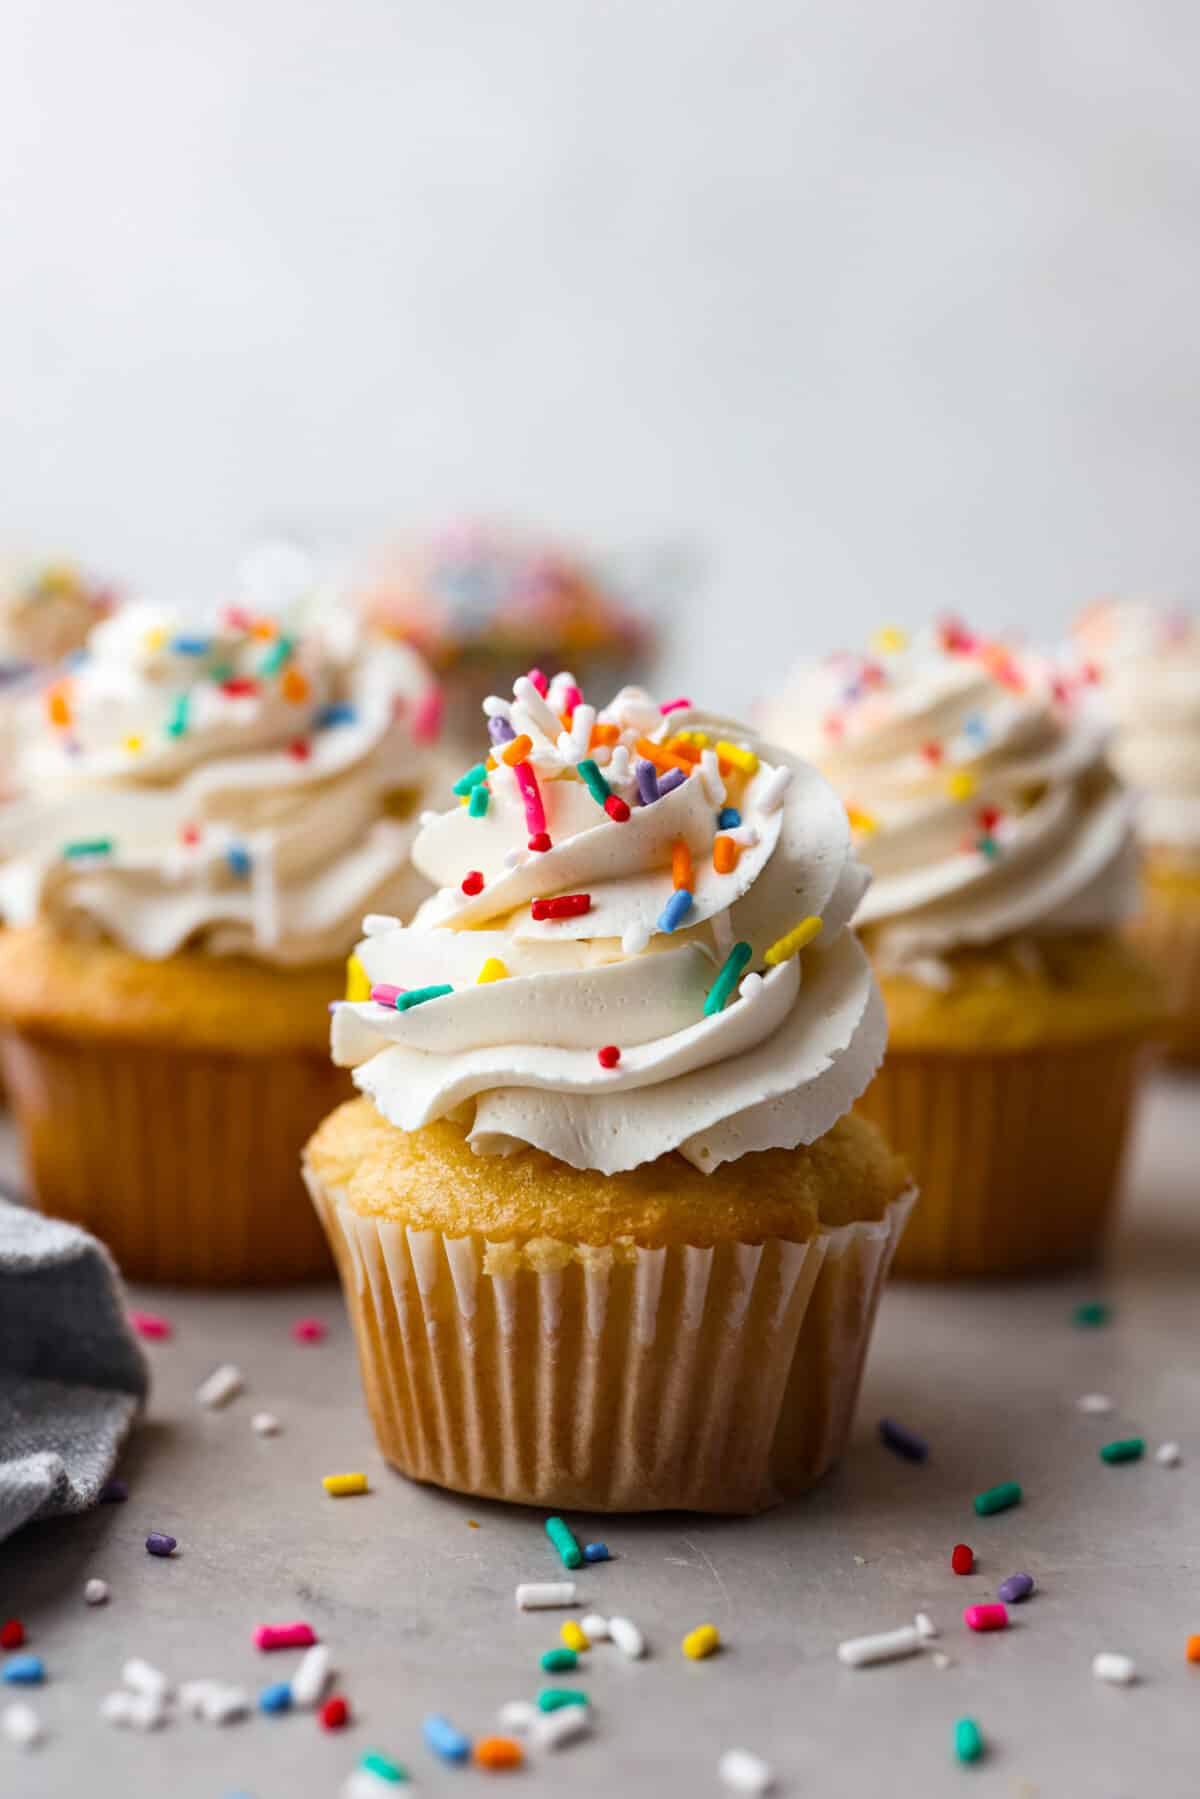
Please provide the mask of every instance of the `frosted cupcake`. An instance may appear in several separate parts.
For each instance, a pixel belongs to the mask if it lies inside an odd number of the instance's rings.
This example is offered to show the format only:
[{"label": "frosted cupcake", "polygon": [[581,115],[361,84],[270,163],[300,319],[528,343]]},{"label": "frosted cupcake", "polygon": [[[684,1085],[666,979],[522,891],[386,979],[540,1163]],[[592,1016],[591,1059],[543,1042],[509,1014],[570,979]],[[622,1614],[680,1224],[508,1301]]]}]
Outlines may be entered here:
[{"label": "frosted cupcake", "polygon": [[363,1095],[332,1114],[307,1147],[306,1176],[335,1251],[353,1319],[370,1409],[384,1455],[409,1476],[465,1491],[531,1503],[614,1509],[756,1510],[811,1484],[838,1455],[847,1432],[879,1291],[909,1207],[908,1175],[869,1125],[848,1115],[882,1057],[885,1023],[878,988],[849,924],[866,883],[837,797],[815,771],[787,756],[764,757],[754,736],[703,711],[663,711],[634,688],[599,713],[557,681],[544,693],[522,678],[511,700],[488,700],[490,753],[462,775],[452,811],[425,819],[413,860],[438,888],[408,927],[372,918],[357,953],[371,996],[336,1008],[332,1049]]},{"label": "frosted cupcake", "polygon": [[429,678],[409,651],[282,635],[272,623],[240,620],[199,632],[158,608],[130,605],[93,631],[85,658],[29,705],[20,801],[0,816],[0,897],[11,928],[0,935],[0,1013],[4,1059],[38,1203],[97,1232],[132,1278],[202,1281],[285,1280],[314,1275],[327,1265],[323,1243],[302,1202],[295,1163],[307,1133],[344,1091],[324,1052],[328,1009],[364,907],[404,911],[426,890],[408,863],[427,748],[413,737]]},{"label": "frosted cupcake", "polygon": [[72,562],[56,561],[30,565],[9,565],[0,571],[0,665],[6,670],[28,671],[48,668],[82,647],[93,627],[113,611],[116,601],[115,591],[85,573]]},{"label": "frosted cupcake", "polygon": [[1138,797],[1137,829],[1142,849],[1141,901],[1130,931],[1133,940],[1161,971],[1171,1005],[1170,1048],[1181,1061],[1200,1062],[1200,622],[1186,612],[1142,603],[1107,601],[1091,606],[1077,623],[1076,639],[1100,679],[1099,695],[1110,710],[1116,728],[1111,753],[1114,766]]},{"label": "frosted cupcake", "polygon": [[767,730],[818,761],[847,804],[858,850],[875,877],[859,914],[864,940],[880,975],[890,1023],[888,1061],[860,1106],[913,1161],[923,1197],[896,1262],[899,1272],[920,1276],[1007,1275],[1066,1267],[1096,1252],[1112,1205],[1143,1046],[1161,1022],[1157,986],[1119,934],[1135,895],[1136,867],[1129,798],[1106,764],[1104,732],[1053,675],[1023,667],[1009,651],[953,627],[910,652],[893,633],[890,654],[839,657],[800,671],[768,712]]}]

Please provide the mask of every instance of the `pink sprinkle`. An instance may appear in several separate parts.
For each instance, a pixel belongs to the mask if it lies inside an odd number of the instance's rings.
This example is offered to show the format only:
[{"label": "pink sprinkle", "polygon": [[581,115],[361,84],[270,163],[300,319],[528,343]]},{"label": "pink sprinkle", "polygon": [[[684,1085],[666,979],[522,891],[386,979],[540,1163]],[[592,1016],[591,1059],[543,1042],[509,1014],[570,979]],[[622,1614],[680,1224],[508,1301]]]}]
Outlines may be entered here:
[{"label": "pink sprinkle", "polygon": [[569,716],[583,701],[583,692],[577,685],[573,684],[566,688],[563,697],[563,704],[562,711]]},{"label": "pink sprinkle", "polygon": [[424,691],[414,711],[411,728],[414,741],[423,743],[434,742],[440,734],[444,709],[444,699],[441,687],[434,683]]},{"label": "pink sprinkle", "polygon": [[200,838],[200,827],[194,824],[188,824],[181,827],[180,836],[182,843],[190,846],[198,843]]},{"label": "pink sprinkle", "polygon": [[1001,1603],[984,1603],[968,1606],[963,1612],[964,1622],[974,1631],[992,1631],[1006,1628],[1008,1624],[1008,1615],[1006,1606]]},{"label": "pink sprinkle", "polygon": [[599,1049],[597,1053],[600,1065],[606,1069],[613,1069],[619,1064],[621,1053],[620,1048],[612,1044]]},{"label": "pink sprinkle", "polygon": [[397,999],[405,990],[401,987],[385,983],[380,983],[372,986],[370,992],[370,999],[384,1006],[394,1008]]},{"label": "pink sprinkle", "polygon": [[168,1319],[161,1315],[136,1310],[129,1312],[129,1321],[136,1333],[143,1338],[149,1340],[163,1340],[172,1336],[172,1327]]},{"label": "pink sprinkle", "polygon": [[261,1652],[289,1648],[312,1647],[318,1640],[312,1627],[304,1622],[298,1621],[286,1624],[263,1624],[255,1628],[253,1635],[254,1644]]},{"label": "pink sprinkle", "polygon": [[542,796],[535,772],[527,760],[516,765],[514,773],[522,793],[527,828],[531,836],[537,836],[546,832],[546,820]]},{"label": "pink sprinkle", "polygon": [[547,676],[538,668],[533,668],[528,671],[528,678],[544,700],[547,696],[549,688],[549,682]]},{"label": "pink sprinkle", "polygon": [[669,702],[663,703],[660,707],[660,711],[663,716],[680,709],[690,709],[692,705],[691,699],[684,697],[679,697]]},{"label": "pink sprinkle", "polygon": [[463,879],[461,883],[461,891],[468,896],[476,896],[482,891],[485,884],[484,877],[481,871],[471,869]]},{"label": "pink sprinkle", "polygon": [[316,1343],[322,1341],[326,1334],[326,1328],[323,1322],[317,1318],[307,1317],[296,1320],[293,1324],[291,1334],[296,1341],[302,1343]]}]

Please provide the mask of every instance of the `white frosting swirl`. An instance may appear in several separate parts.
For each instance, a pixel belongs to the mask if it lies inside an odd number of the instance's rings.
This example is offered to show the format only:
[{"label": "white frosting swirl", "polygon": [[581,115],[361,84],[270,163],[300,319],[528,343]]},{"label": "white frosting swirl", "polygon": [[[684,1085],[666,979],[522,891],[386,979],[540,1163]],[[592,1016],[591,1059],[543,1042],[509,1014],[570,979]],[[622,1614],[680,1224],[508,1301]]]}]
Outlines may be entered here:
[{"label": "white frosting swirl", "polygon": [[1055,673],[955,629],[947,646],[930,643],[865,657],[844,655],[799,670],[767,710],[768,728],[819,764],[847,803],[859,852],[874,876],[858,922],[869,927],[882,965],[913,967],[963,945],[991,943],[1018,935],[1113,927],[1132,909],[1136,879],[1130,801],[1105,765],[1106,732],[1090,710]]},{"label": "white frosting swirl", "polygon": [[426,890],[408,868],[415,820],[388,815],[404,797],[411,810],[429,759],[421,721],[430,714],[431,679],[414,654],[398,645],[363,648],[344,631],[290,638],[270,622],[234,617],[212,630],[192,630],[163,608],[129,605],[93,631],[84,657],[48,691],[28,701],[19,782],[26,797],[0,817],[0,899],[10,923],[29,923],[41,916],[67,932],[98,933],[143,956],[163,957],[189,946],[217,954],[245,953],[280,964],[309,964],[345,955],[365,906],[408,907]]},{"label": "white frosting swirl", "polygon": [[[866,886],[842,805],[815,769],[767,747],[739,725],[696,711],[673,711],[666,719],[640,689],[625,689],[598,718],[610,741],[590,750],[627,817],[611,818],[576,770],[587,753],[592,713],[581,704],[572,715],[572,732],[528,694],[489,703],[490,714],[530,740],[551,848],[534,851],[517,775],[502,762],[487,773],[488,809],[427,816],[413,860],[439,887],[406,930],[375,919],[356,953],[378,998],[341,1004],[334,1012],[333,1059],[354,1069],[356,1082],[388,1120],[409,1131],[450,1113],[462,1116],[479,1153],[505,1153],[532,1144],[573,1166],[613,1174],[677,1150],[706,1172],[738,1156],[772,1147],[796,1147],[825,1133],[864,1090],[883,1055],[883,1007],[867,961],[847,925]],[[686,757],[706,744],[731,743],[735,756],[704,746],[701,763],[669,792],[642,800],[638,742],[660,748],[687,731]],[[735,945],[749,946],[724,1008],[705,1014],[705,999]],[[587,894],[588,909],[575,917],[534,919],[531,901],[564,894]],[[765,953],[804,918],[822,919],[812,946],[784,958]],[[692,902],[681,924],[665,928],[664,909],[689,861]],[[450,989],[408,1010],[398,1010],[385,989]],[[713,839],[733,835],[736,863],[718,872]],[[558,709],[571,677],[559,677],[549,699]],[[598,1054],[612,1045],[620,1054],[614,1067]]]},{"label": "white frosting swirl", "polygon": [[1110,757],[1121,776],[1139,796],[1138,831],[1144,841],[1200,857],[1200,621],[1186,612],[1141,602],[1103,601],[1088,608],[1076,624],[1075,641],[1102,676],[1101,695],[1116,725]]}]

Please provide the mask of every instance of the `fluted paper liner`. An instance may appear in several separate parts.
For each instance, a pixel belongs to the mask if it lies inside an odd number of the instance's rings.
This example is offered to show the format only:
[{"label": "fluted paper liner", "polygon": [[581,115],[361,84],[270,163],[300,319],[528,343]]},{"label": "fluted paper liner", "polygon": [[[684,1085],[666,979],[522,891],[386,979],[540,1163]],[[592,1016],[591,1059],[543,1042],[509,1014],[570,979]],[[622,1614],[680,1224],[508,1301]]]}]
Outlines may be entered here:
[{"label": "fluted paper liner", "polygon": [[8,1031],[2,1041],[3,1063],[35,1198],[41,1209],[84,1226],[106,1243],[127,1279],[195,1284],[273,1284],[320,1278],[332,1272],[327,1242],[308,1205],[299,1173],[299,1153],[319,1121],[353,1091],[346,1074],[317,1052],[246,1055],[64,1041],[48,1034]]},{"label": "fluted paper liner", "polygon": [[856,1223],[820,1234],[810,1241],[631,1249],[626,1257],[560,1246],[562,1267],[509,1269],[514,1259],[476,1234],[455,1238],[354,1211],[307,1169],[310,1192],[331,1240],[354,1326],[369,1410],[383,1455],[409,1477],[468,1493],[543,1506],[629,1511],[675,1508],[722,1512],[755,1512],[813,1484],[839,1456],[848,1431],[879,1294],[913,1198],[894,1201],[881,1223]]},{"label": "fluted paper liner", "polygon": [[1126,930],[1129,940],[1159,974],[1168,997],[1170,1014],[1164,1035],[1168,1052],[1175,1061],[1200,1064],[1200,903],[1189,907],[1171,903],[1156,893],[1152,884],[1142,885],[1142,909]]},{"label": "fluted paper liner", "polygon": [[914,1169],[922,1198],[894,1261],[897,1276],[917,1278],[1007,1277],[1061,1271],[1086,1262],[1098,1254],[1115,1204],[1135,1091],[1146,1050],[1140,1039],[1049,1047],[1043,1051],[960,1054],[889,1050],[883,1067],[854,1109],[874,1123]]}]

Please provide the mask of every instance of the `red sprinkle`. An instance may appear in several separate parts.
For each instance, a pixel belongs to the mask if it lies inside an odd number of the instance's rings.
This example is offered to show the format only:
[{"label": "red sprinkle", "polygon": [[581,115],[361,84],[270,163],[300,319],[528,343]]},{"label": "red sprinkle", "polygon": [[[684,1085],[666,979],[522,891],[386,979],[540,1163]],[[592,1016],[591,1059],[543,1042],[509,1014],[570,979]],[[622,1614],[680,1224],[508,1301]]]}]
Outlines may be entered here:
[{"label": "red sprinkle", "polygon": [[164,1340],[172,1335],[171,1323],[163,1316],[133,1309],[129,1314],[130,1323],[137,1334],[146,1340]]},{"label": "red sprinkle", "polygon": [[952,1571],[957,1575],[968,1575],[974,1571],[975,1559],[973,1551],[968,1545],[960,1543],[953,1548],[951,1559]]},{"label": "red sprinkle", "polygon": [[258,692],[259,683],[254,677],[236,676],[226,679],[220,683],[222,692],[231,697],[239,697],[252,695]]},{"label": "red sprinkle", "polygon": [[192,823],[181,827],[180,835],[181,841],[186,845],[194,845],[200,841],[200,827]]},{"label": "red sprinkle", "polygon": [[311,757],[311,745],[307,739],[297,739],[288,744],[288,752],[295,760],[306,761]]},{"label": "red sprinkle", "polygon": [[930,741],[921,745],[921,755],[930,763],[937,766],[944,758],[944,747],[938,742]]},{"label": "red sprinkle", "polygon": [[608,1045],[598,1049],[598,1060],[601,1066],[607,1069],[615,1068],[619,1064],[621,1052],[618,1046]]},{"label": "red sprinkle", "polygon": [[326,1335],[326,1327],[322,1321],[316,1318],[305,1317],[297,1320],[292,1325],[291,1334],[296,1341],[302,1343],[320,1343]]},{"label": "red sprinkle", "polygon": [[528,839],[528,849],[533,852],[544,853],[550,850],[552,846],[551,839],[548,833],[540,832]]},{"label": "red sprinkle", "polygon": [[1008,1613],[1005,1605],[1001,1603],[986,1603],[968,1606],[963,1613],[964,1621],[973,1631],[992,1631],[1006,1628],[1008,1624]]},{"label": "red sprinkle", "polygon": [[986,834],[991,834],[1002,819],[1002,813],[1000,809],[994,806],[984,806],[977,812],[977,822],[980,830]]},{"label": "red sprinkle", "polygon": [[23,1625],[16,1618],[7,1620],[0,1628],[0,1649],[11,1650],[18,1648],[26,1641]]},{"label": "red sprinkle", "polygon": [[320,1707],[319,1718],[322,1727],[328,1730],[342,1729],[349,1722],[350,1712],[347,1700],[339,1695],[334,1695]]},{"label": "red sprinkle", "polygon": [[461,891],[470,897],[478,894],[483,890],[485,883],[483,873],[477,870],[470,870],[461,882]]},{"label": "red sprinkle", "polygon": [[630,808],[627,802],[618,795],[610,793],[604,801],[604,809],[610,818],[617,822],[626,822],[630,817]]},{"label": "red sprinkle", "polygon": [[589,894],[572,894],[546,899],[534,899],[531,904],[531,915],[534,920],[561,919],[582,916],[590,910],[591,899]]}]

